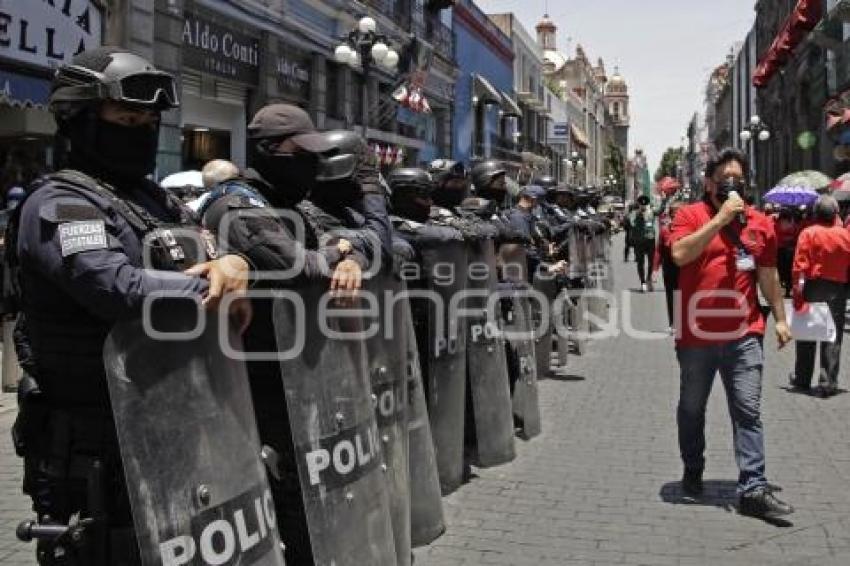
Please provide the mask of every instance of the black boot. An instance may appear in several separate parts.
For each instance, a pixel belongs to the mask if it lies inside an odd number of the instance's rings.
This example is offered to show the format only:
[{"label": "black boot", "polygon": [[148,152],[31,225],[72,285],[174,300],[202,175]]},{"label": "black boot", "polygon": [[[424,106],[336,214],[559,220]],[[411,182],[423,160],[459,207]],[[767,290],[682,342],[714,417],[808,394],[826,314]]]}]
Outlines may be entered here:
[{"label": "black boot", "polygon": [[739,501],[739,512],[743,515],[761,518],[771,519],[791,514],[795,511],[792,506],[778,499],[774,494],[774,490],[767,487],[760,487],[742,495]]},{"label": "black boot", "polygon": [[692,497],[697,497],[703,494],[703,469],[695,469],[691,470],[686,468],[684,472],[681,484],[682,489],[685,494]]}]

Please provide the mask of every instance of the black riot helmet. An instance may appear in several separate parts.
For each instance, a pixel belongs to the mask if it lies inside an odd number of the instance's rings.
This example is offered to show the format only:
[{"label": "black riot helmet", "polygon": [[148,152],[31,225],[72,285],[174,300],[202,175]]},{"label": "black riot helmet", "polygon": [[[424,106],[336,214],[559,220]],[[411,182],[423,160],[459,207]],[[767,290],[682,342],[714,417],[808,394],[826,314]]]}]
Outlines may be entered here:
[{"label": "black riot helmet", "polygon": [[429,173],[423,169],[419,168],[404,167],[391,171],[387,179],[392,194],[391,199],[392,210],[398,216],[420,222],[425,222],[429,217],[434,187],[433,179]]},{"label": "black riot helmet", "polygon": [[502,162],[494,160],[487,160],[476,165],[472,168],[471,175],[472,182],[475,188],[476,195],[501,202],[507,193],[507,188],[505,184],[505,179],[507,174],[507,170]]},{"label": "black riot helmet", "polygon": [[557,184],[557,180],[553,176],[549,175],[545,175],[536,177],[532,180],[530,184],[542,187],[548,191],[549,189],[554,188]]},{"label": "black riot helmet", "polygon": [[59,68],[54,77],[49,105],[56,119],[59,135],[71,142],[71,165],[83,171],[116,182],[139,180],[154,170],[158,143],[158,120],[140,120],[136,125],[124,125],[105,115],[104,105],[110,103],[121,112],[158,113],[178,106],[177,87],[173,76],[157,69],[147,60],[123,48],[105,46],[82,52],[73,58],[70,63]]},{"label": "black riot helmet", "polygon": [[338,181],[353,178],[362,162],[367,158],[368,146],[363,138],[355,132],[347,130],[332,130],[321,134],[330,148],[321,154],[319,170],[316,179],[320,182]]},{"label": "black riot helmet", "polygon": [[332,130],[321,134],[328,149],[320,154],[316,182],[309,199],[326,209],[350,206],[362,198],[364,193],[385,194],[377,166],[366,142],[359,134],[348,130]]},{"label": "black riot helmet", "polygon": [[70,63],[59,68],[54,77],[49,104],[58,121],[65,121],[87,108],[109,100],[135,107],[159,112],[179,106],[176,82],[171,74],[158,70],[147,60],[125,49],[105,46],[80,53]]},{"label": "black riot helmet", "polygon": [[433,179],[435,187],[433,198],[436,205],[451,209],[460,205],[469,193],[470,180],[463,163],[450,160],[439,159],[430,163],[428,171]]}]

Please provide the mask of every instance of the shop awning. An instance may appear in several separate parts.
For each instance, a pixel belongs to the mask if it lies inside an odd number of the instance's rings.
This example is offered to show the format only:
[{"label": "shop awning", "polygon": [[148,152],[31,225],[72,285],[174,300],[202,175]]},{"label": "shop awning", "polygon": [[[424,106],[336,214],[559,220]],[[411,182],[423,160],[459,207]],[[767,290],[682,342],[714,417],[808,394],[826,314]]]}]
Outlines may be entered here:
[{"label": "shop awning", "polygon": [[799,0],[797,4],[770,46],[761,59],[753,75],[753,85],[760,88],[767,85],[774,74],[784,65],[788,62],[794,50],[816,26],[823,16],[823,2],[819,0]]},{"label": "shop awning", "polygon": [[577,145],[584,148],[588,148],[590,144],[586,135],[577,125],[571,124],[570,127],[570,134],[572,142]]},{"label": "shop awning", "polygon": [[497,89],[490,84],[485,78],[477,74],[473,74],[473,93],[478,99],[480,103],[502,105],[502,96]]},{"label": "shop awning", "polygon": [[505,117],[506,116],[511,116],[522,117],[522,111],[515,100],[502,90],[502,96],[504,104],[503,107]]},{"label": "shop awning", "polygon": [[0,70],[0,105],[6,105],[16,107],[31,107],[46,108],[50,93],[50,81],[46,79]]}]

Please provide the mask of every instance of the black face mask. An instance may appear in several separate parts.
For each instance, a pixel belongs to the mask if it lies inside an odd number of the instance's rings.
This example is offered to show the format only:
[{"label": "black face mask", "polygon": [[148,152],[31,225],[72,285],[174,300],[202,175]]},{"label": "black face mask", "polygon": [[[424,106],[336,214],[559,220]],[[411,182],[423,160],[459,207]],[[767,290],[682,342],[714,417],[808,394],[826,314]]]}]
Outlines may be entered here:
[{"label": "black face mask", "polygon": [[729,195],[732,191],[736,192],[743,198],[745,191],[746,183],[735,182],[734,177],[730,179],[725,179],[717,185],[715,192],[715,196],[720,203],[724,203],[728,199]]},{"label": "black face mask", "polygon": [[274,188],[273,195],[265,195],[276,205],[289,207],[293,206],[303,200],[316,183],[315,179],[318,168],[318,159],[314,155],[307,153],[285,154],[271,154],[264,152],[257,152],[253,160],[253,166],[268,183]]},{"label": "black face mask", "polygon": [[430,216],[430,207],[425,199],[418,198],[413,195],[397,195],[392,202],[392,209],[394,214],[400,217],[422,223],[427,222]]},{"label": "black face mask", "polygon": [[75,128],[71,134],[72,148],[72,160],[83,170],[94,170],[111,180],[121,181],[141,179],[155,170],[158,145],[158,127],[130,127],[98,119],[91,125],[92,129],[87,134],[84,128]]},{"label": "black face mask", "polygon": [[434,190],[433,197],[434,202],[439,206],[450,209],[460,206],[467,196],[467,189],[449,188],[445,186],[440,186]]},{"label": "black face mask", "polygon": [[352,206],[362,199],[362,192],[360,184],[354,179],[343,179],[331,181],[317,182],[314,187],[310,195],[310,200],[326,209],[334,209]]}]

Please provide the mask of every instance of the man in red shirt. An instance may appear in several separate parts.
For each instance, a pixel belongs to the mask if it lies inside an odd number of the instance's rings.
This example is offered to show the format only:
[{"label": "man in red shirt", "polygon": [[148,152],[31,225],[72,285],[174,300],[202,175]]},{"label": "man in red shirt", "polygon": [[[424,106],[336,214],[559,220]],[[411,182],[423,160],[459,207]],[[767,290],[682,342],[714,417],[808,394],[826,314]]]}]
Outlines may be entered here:
[{"label": "man in red shirt", "polygon": [[776,320],[776,333],[780,348],[790,341],[776,266],[777,244],[772,224],[765,216],[746,205],[738,194],[746,185],[747,157],[735,149],[725,149],[706,166],[705,200],[682,208],[677,212],[671,231],[671,258],[679,266],[680,318],[676,325],[676,347],[680,370],[680,399],[677,412],[680,451],[685,467],[682,486],[686,494],[697,497],[702,491],[705,442],[705,410],[715,375],[719,372],[726,392],[733,425],[735,455],[740,473],[738,481],[739,510],[742,514],[772,519],[793,512],[792,507],[776,498],[765,477],[764,438],[760,410],[765,320],[758,303],[757,286],[768,300]]},{"label": "man in red shirt", "polygon": [[[796,309],[802,308],[804,302],[826,302],[830,309],[837,331],[835,343],[822,342],[820,361],[821,366],[818,395],[822,397],[828,397],[836,394],[847,297],[848,271],[850,267],[850,233],[838,220],[839,205],[832,196],[821,196],[815,205],[813,213],[814,224],[801,232],[795,254],[792,273],[794,304]],[[816,342],[798,341],[796,345],[796,357],[795,370],[791,377],[791,385],[795,390],[809,391],[814,367]]]}]

